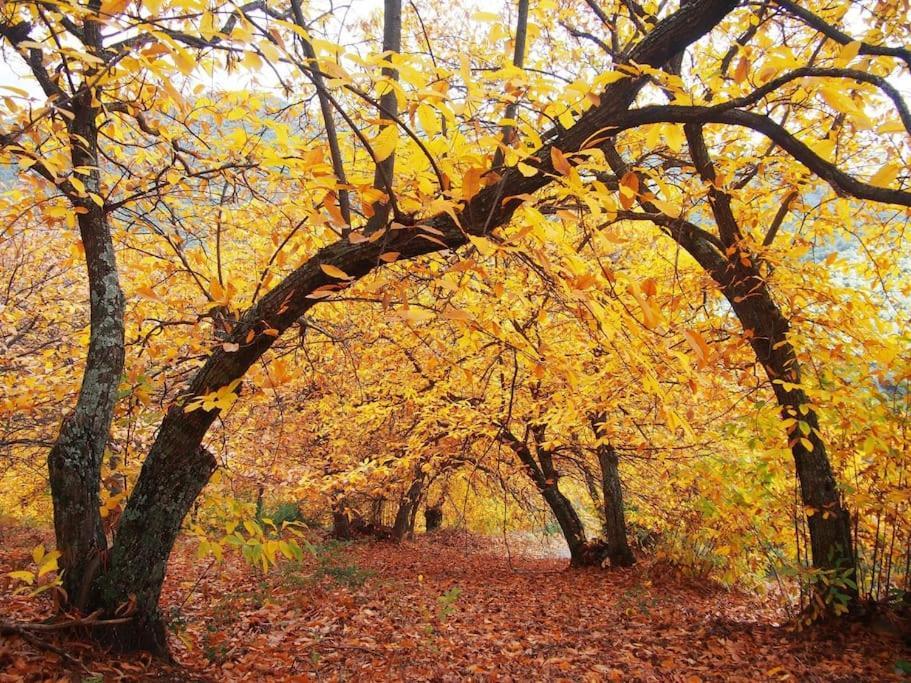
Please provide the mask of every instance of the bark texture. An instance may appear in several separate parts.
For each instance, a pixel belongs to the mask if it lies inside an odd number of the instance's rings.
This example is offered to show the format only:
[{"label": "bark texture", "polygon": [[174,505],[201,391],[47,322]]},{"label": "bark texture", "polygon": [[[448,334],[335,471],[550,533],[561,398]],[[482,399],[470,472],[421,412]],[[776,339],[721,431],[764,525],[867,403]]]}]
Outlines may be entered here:
[{"label": "bark texture", "polygon": [[[623,503],[623,498],[617,453],[612,444],[598,444],[597,452],[601,474],[601,484],[603,511],[603,525],[605,553],[612,566],[628,567],[635,563],[635,557],[629,545]],[[603,424],[606,415],[602,414],[591,419],[592,428],[597,438],[601,439],[605,436]]]},{"label": "bark texture", "polygon": [[[71,195],[70,200],[78,211],[77,222],[84,250],[89,288],[90,336],[82,382],[74,410],[63,422],[57,439],[48,456],[49,477],[54,511],[55,534],[58,548],[62,552],[63,585],[71,605],[80,609],[88,606],[90,584],[108,547],[99,511],[100,497],[101,469],[124,364],[124,298],[120,287],[114,246],[105,210],[87,196]],[[87,169],[81,176],[86,192],[100,193],[98,134],[96,123],[98,111],[87,92],[74,98],[71,108],[73,117],[68,126],[73,166]]]}]

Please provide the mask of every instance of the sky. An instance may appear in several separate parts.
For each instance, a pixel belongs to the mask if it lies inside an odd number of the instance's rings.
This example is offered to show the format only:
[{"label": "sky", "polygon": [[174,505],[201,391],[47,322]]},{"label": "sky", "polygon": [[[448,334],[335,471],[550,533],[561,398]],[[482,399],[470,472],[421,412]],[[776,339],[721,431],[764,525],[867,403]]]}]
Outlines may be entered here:
[{"label": "sky", "polygon": [[[26,91],[38,102],[42,102],[44,98],[39,87],[28,74],[28,69],[24,63],[5,43],[0,58],[0,94],[17,94],[7,88],[13,88]],[[343,19],[346,26],[351,27],[373,12],[382,11],[383,0],[351,0],[347,4],[334,0],[316,0],[310,4],[312,17],[325,10],[335,6],[335,15]],[[232,74],[222,71],[218,71],[199,80],[213,87],[249,88],[258,85],[269,87],[277,84],[274,76],[270,76],[268,71],[254,76],[242,75],[239,82],[237,73]],[[900,76],[891,78],[890,82],[901,92],[906,101],[911,99],[911,74],[903,70]],[[864,17],[857,8],[844,18],[849,32],[863,34]],[[488,11],[499,12],[509,0],[467,0],[471,4]],[[351,35],[342,30],[339,37],[341,43],[351,39]],[[0,106],[0,113],[6,107]]]}]

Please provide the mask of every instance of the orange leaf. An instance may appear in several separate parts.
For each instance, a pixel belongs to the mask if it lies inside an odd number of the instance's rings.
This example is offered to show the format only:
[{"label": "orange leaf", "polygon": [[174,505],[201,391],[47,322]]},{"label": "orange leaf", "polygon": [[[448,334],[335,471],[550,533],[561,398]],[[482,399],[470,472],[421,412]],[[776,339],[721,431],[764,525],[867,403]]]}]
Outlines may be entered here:
[{"label": "orange leaf", "polygon": [[551,147],[550,152],[552,165],[554,169],[563,175],[568,175],[572,170],[572,166],[565,155],[557,147]]},{"label": "orange leaf", "polygon": [[329,264],[320,264],[320,267],[323,272],[331,277],[338,279],[349,280],[354,279],[336,266]]}]

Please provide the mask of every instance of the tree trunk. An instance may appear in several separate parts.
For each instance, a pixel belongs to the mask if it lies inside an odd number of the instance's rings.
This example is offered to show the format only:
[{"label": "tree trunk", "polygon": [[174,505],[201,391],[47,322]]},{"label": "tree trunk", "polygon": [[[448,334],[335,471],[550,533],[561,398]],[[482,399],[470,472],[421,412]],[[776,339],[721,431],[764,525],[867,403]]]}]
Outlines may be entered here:
[{"label": "tree trunk", "polygon": [[[725,292],[745,330],[753,330],[749,341],[770,380],[783,418],[798,421],[786,430],[800,486],[802,502],[807,511],[813,564],[816,568],[846,572],[847,578],[854,579],[855,562],[849,513],[844,507],[819,429],[818,417],[801,386],[801,372],[794,348],[787,338],[789,324],[771,297],[763,280],[758,292],[755,284],[761,280],[757,273],[742,274],[742,285],[727,288]],[[856,595],[856,590],[847,588],[841,591]],[[745,291],[752,291],[752,297],[745,296]]]},{"label": "tree trunk", "polygon": [[[783,418],[797,420],[787,431],[788,444],[793,456],[803,504],[807,510],[813,566],[818,569],[839,571],[847,578],[854,580],[855,564],[849,513],[844,507],[819,429],[818,417],[802,388],[800,368],[794,348],[788,340],[789,323],[772,297],[766,281],[758,272],[751,255],[736,251],[728,259],[706,240],[697,236],[691,230],[679,229],[676,234],[679,243],[705,267],[730,303],[744,330],[749,333],[749,341],[757,359],[763,367],[770,381]],[[856,589],[845,586],[841,591],[856,598]]]},{"label": "tree trunk", "polygon": [[560,527],[569,549],[571,558],[571,566],[578,567],[600,564],[601,558],[596,558],[591,555],[582,523],[571,503],[560,491],[555,482],[539,488]]},{"label": "tree trunk", "polygon": [[[185,450],[186,436],[184,431],[176,428],[172,421],[170,429],[160,435],[144,465],[117,529],[108,569],[96,582],[93,607],[104,607],[110,614],[124,603],[134,603],[133,620],[127,624],[106,628],[103,634],[116,649],[127,651],[141,649],[164,655],[167,651],[165,627],[158,610],[158,602],[167,567],[167,562],[183,519],[218,465],[213,455],[200,445],[189,457]],[[195,410],[193,424],[198,425],[209,414]],[[169,412],[169,417],[183,409],[174,405]]]},{"label": "tree trunk", "polygon": [[[755,255],[748,250],[732,208],[732,197],[716,185],[716,174],[704,139],[701,125],[685,124],[684,129],[694,166],[708,185],[708,199],[727,258],[723,272],[717,267],[711,273],[736,313],[755,353],[770,380],[784,419],[796,421],[787,430],[801,491],[803,504],[807,511],[814,568],[845,572],[848,579],[855,580],[855,558],[852,545],[850,515],[843,505],[819,429],[818,418],[801,386],[801,372],[795,350],[788,339],[789,323],[772,297],[768,284],[757,268]],[[840,589],[856,598],[856,589],[845,586]]]},{"label": "tree trunk", "polygon": [[384,524],[384,516],[385,498],[379,497],[372,501],[371,506],[371,513],[370,522],[375,526],[380,526]]},{"label": "tree trunk", "polygon": [[392,531],[392,536],[395,541],[402,541],[412,528],[415,510],[416,511],[423,487],[423,477],[420,473],[412,483],[406,493],[400,501]]},{"label": "tree trunk", "polygon": [[541,446],[544,435],[544,429],[538,426],[530,428],[537,445],[538,459],[537,461],[526,443],[505,429],[501,429],[500,436],[515,453],[525,467],[527,473],[544,499],[559,525],[570,552],[572,567],[592,566],[599,565],[603,559],[600,544],[588,544],[584,527],[571,502],[563,495],[558,486],[559,476],[553,464],[552,455]]},{"label": "tree trunk", "polygon": [[[683,219],[667,217],[649,200],[640,200],[641,204],[679,245],[686,250],[716,282],[737,316],[758,360],[769,378],[784,419],[796,421],[787,431],[788,444],[793,456],[803,505],[807,508],[813,566],[818,569],[837,572],[847,579],[856,580],[856,561],[852,545],[850,515],[843,506],[837,484],[819,430],[818,418],[801,386],[800,368],[795,350],[787,338],[789,323],[774,300],[766,280],[759,271],[755,255],[749,252],[732,209],[731,196],[717,187],[715,171],[699,124],[685,124],[684,129],[693,163],[708,188],[708,203],[718,228],[718,237]],[[617,175],[630,170],[612,145],[605,149],[607,160]],[[843,585],[839,589],[853,598],[857,597],[857,588]]]},{"label": "tree trunk", "polygon": [[427,505],[424,512],[426,533],[430,533],[440,528],[443,520],[443,511],[442,504]]},{"label": "tree trunk", "polygon": [[602,474],[603,507],[604,513],[604,535],[607,548],[606,553],[613,566],[631,567],[636,561],[628,543],[627,533],[624,514],[621,482],[619,477],[618,460],[615,449],[610,445],[603,445],[598,447],[598,456]]},{"label": "tree trunk", "polygon": [[353,538],[353,532],[348,509],[344,502],[340,502],[333,507],[332,512],[332,529],[331,534],[332,538],[345,541]]},{"label": "tree trunk", "polygon": [[[623,504],[622,488],[619,472],[619,463],[616,451],[610,443],[598,443],[597,451],[602,477],[602,492],[604,523],[604,540],[606,548],[606,555],[610,560],[612,566],[632,566],[635,562],[635,558],[629,546]],[[605,436],[604,429],[605,414],[602,413],[591,417],[591,425],[596,437],[601,439]]]},{"label": "tree trunk", "polygon": [[[384,19],[383,52],[397,54],[401,52],[401,33],[402,29],[401,10],[401,0],[384,0]],[[394,175],[395,153],[378,163],[375,170],[373,187],[391,195]],[[369,217],[365,232],[370,233],[383,228],[387,225],[391,209],[392,197],[387,197],[386,201],[377,202],[372,205],[373,216]],[[388,85],[380,98],[380,109],[379,116],[394,126],[392,117],[398,117],[398,99],[393,87]],[[382,76],[392,81],[398,81],[398,69],[384,66],[381,71]]]},{"label": "tree trunk", "polygon": [[[105,211],[89,198],[71,196],[70,200],[79,211],[77,218],[88,274],[90,314],[90,337],[85,368],[75,409],[63,422],[57,439],[48,456],[49,479],[53,503],[56,544],[61,553],[60,566],[63,570],[63,585],[71,606],[85,608],[89,586],[107,548],[107,544],[99,511],[101,469],[124,363],[124,297],[120,289],[114,247]],[[73,119],[69,125],[72,163],[87,170],[82,177],[87,192],[100,193],[96,114],[88,94],[75,97],[72,105]]]}]

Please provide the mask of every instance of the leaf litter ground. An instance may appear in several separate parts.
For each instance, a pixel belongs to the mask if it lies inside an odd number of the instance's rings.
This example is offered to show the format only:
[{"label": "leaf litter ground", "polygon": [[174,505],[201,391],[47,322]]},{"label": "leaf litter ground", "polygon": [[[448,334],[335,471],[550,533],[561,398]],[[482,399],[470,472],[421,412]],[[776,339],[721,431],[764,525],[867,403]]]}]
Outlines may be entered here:
[{"label": "leaf litter ground", "polygon": [[[872,629],[849,623],[797,633],[778,622],[784,618],[771,601],[684,578],[665,564],[646,559],[630,570],[567,570],[563,559],[533,557],[534,549],[518,550],[466,534],[446,531],[398,545],[385,542],[318,545],[318,554],[299,563],[285,563],[265,576],[236,559],[213,565],[195,558],[193,543],[182,540],[173,556],[162,600],[163,610],[171,621],[173,666],[141,657],[117,657],[77,640],[79,634],[60,632],[49,643],[78,659],[83,668],[66,665],[57,654],[38,648],[14,635],[0,640],[0,682],[26,680],[309,680],[332,681],[396,680],[735,681],[773,680],[828,681],[903,680],[895,662],[911,658],[899,636],[887,629]],[[17,622],[42,619],[52,612],[51,598],[15,596],[4,574],[27,563],[32,546],[49,540],[47,532],[2,528],[0,620]]]}]

